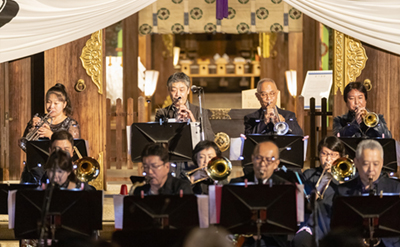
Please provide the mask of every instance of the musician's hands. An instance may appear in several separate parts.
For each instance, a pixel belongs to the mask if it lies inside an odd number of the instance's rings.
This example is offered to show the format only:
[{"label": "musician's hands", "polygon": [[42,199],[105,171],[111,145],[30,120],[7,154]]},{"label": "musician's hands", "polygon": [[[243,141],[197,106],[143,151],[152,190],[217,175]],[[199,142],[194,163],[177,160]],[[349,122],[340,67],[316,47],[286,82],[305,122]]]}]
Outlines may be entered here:
[{"label": "musician's hands", "polygon": [[189,118],[191,122],[196,122],[196,118],[195,120],[193,113],[185,106],[187,105],[182,104],[177,107],[178,111],[177,116],[177,118],[179,121],[186,122]]},{"label": "musician's hands", "polygon": [[264,123],[267,124],[272,120],[270,119],[274,119],[275,116],[274,109],[273,107],[267,107],[264,111]]},{"label": "musician's hands", "polygon": [[51,130],[49,125],[47,124],[43,124],[41,128],[39,128],[38,133],[39,133],[39,137],[42,138],[46,137],[50,139],[51,139],[51,137],[53,133]]},{"label": "musician's hands", "polygon": [[41,120],[42,119],[36,116],[34,118],[33,116],[32,123],[32,127],[36,127],[40,122]]},{"label": "musician's hands", "polygon": [[358,107],[357,109],[356,107],[355,114],[355,118],[356,122],[360,125],[363,120],[363,116],[362,116],[365,111],[366,111],[365,107]]},{"label": "musician's hands", "polygon": [[206,167],[204,167],[204,169],[199,170],[193,173],[190,177],[190,179],[192,183],[200,179],[204,178],[208,178],[208,175],[206,171],[205,172]]},{"label": "musician's hands", "polygon": [[280,114],[277,116],[275,115],[275,111],[273,107],[267,107],[265,111],[264,112],[264,123],[267,124],[272,120],[273,122],[273,124],[275,124],[279,122],[285,122],[285,118]]}]

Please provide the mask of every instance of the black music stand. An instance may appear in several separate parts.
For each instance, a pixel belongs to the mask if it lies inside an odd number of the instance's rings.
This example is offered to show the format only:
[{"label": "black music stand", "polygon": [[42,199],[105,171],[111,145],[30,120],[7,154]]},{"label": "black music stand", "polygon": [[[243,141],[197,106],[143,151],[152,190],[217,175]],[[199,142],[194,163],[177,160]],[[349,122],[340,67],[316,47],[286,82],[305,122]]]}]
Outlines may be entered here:
[{"label": "black music stand", "polygon": [[193,146],[192,141],[191,126],[187,123],[165,123],[160,125],[159,123],[133,123],[131,127],[131,155],[133,163],[141,160],[141,153],[145,146],[150,143],[162,143],[167,144],[170,156],[170,161],[186,161],[191,160]]},{"label": "black music stand", "polygon": [[400,208],[400,199],[399,194],[392,194],[388,193],[383,196],[363,196],[337,197],[334,202],[333,207],[333,211],[331,223],[331,229],[333,230],[339,228],[348,228],[353,229],[362,234],[363,238],[369,239],[371,237],[370,233],[372,233],[372,237],[375,238],[396,237],[400,236],[400,222],[396,216],[399,214]]},{"label": "black music stand", "polygon": [[0,214],[8,214],[8,195],[9,191],[16,190],[22,190],[29,189],[33,189],[38,187],[38,185],[34,184],[0,184]]},{"label": "black music stand", "polygon": [[159,195],[155,196],[146,196],[142,198],[139,196],[127,196],[124,198],[123,221],[123,230],[140,230],[163,229],[178,229],[195,227],[199,225],[197,198],[195,195],[183,195],[182,197],[178,195]]},{"label": "black music stand", "polygon": [[[103,195],[103,191],[82,191],[54,189],[50,206],[47,220],[51,222],[51,227],[56,227],[54,239],[62,239],[68,237],[82,236],[87,237],[92,235],[94,230],[98,230],[102,229],[102,215]],[[14,234],[17,239],[38,239],[40,226],[37,225],[40,221],[42,212],[41,211],[43,204],[45,194],[45,190],[23,190],[16,193],[15,208],[15,217]]]},{"label": "black music stand", "polygon": [[[395,140],[390,138],[369,138],[367,139],[372,139],[378,141],[381,145],[383,147],[384,153],[383,170],[387,172],[396,172],[397,170],[397,164],[396,145]],[[345,146],[345,151],[349,158],[354,159],[357,146],[361,141],[365,140],[365,138],[340,137],[341,140]]]},{"label": "black music stand", "polygon": [[231,232],[235,234],[259,234],[263,233],[272,234],[294,234],[297,230],[296,185],[274,185],[271,187],[268,185],[250,185],[246,186],[234,185],[226,185],[222,187],[221,206],[220,225],[226,228]]},{"label": "black music stand", "polygon": [[[50,144],[50,140],[46,139],[39,139],[41,140],[33,141],[28,141],[26,146],[27,160],[28,170],[29,170],[35,167],[43,167],[47,161],[47,160],[49,156]],[[74,143],[75,147],[77,147],[83,158],[88,156],[86,141],[83,139],[74,139]],[[71,160],[75,160],[79,159],[79,158],[75,152]]]},{"label": "black music stand", "polygon": [[250,134],[251,135],[246,135],[246,139],[244,143],[242,154],[243,159],[242,162],[243,167],[247,166],[252,165],[252,155],[255,147],[258,143],[266,141],[271,141],[275,143],[278,147],[280,152],[280,166],[284,166],[288,168],[296,169],[300,169],[303,167],[304,159],[304,147],[303,136],[290,135],[286,135],[282,136],[276,135]]}]

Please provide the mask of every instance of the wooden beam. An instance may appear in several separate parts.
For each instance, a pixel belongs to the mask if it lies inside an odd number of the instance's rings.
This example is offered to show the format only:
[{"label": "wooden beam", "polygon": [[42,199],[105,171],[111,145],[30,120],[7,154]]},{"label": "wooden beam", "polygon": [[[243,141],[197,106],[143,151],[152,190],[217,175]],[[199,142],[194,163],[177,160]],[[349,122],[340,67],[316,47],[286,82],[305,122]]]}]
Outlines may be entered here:
[{"label": "wooden beam", "polygon": [[[128,98],[133,98],[134,102],[137,101],[140,94],[137,83],[138,79],[138,61],[139,51],[138,53],[139,45],[139,41],[138,34],[139,36],[138,25],[138,12],[128,17],[122,21],[123,29],[123,97],[124,113],[128,109],[126,108],[127,104],[126,103]],[[137,106],[135,103],[134,107],[134,111],[137,112]]]}]

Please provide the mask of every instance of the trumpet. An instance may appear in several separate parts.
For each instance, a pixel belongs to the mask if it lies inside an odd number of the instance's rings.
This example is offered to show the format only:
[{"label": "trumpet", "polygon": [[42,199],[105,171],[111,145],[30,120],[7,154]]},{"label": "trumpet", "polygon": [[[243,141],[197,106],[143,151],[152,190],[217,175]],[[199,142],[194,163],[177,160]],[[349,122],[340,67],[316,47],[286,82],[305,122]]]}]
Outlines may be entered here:
[{"label": "trumpet", "polygon": [[[195,184],[210,178],[215,181],[221,181],[227,178],[230,174],[232,169],[232,165],[230,161],[227,158],[223,157],[213,157],[209,162],[207,166],[208,167],[200,167],[188,172],[184,173],[184,174],[192,184]],[[194,181],[191,180],[190,176],[196,172],[203,169],[207,169],[206,170],[208,177],[204,178],[201,178]]]},{"label": "trumpet", "polygon": [[[368,110],[362,109],[361,112],[360,116],[362,117],[363,121],[363,122],[366,126],[370,128],[374,128],[379,122],[379,117],[376,113],[367,111]],[[356,110],[358,109],[357,107]]]},{"label": "trumpet", "polygon": [[[26,136],[19,139],[19,146],[22,150],[26,151],[26,143],[29,141],[35,141],[39,139],[39,129],[46,123],[48,123],[51,125],[51,122],[49,123],[48,120],[51,119],[50,115],[52,111],[49,111],[48,114],[41,118],[39,123],[37,125],[30,129]],[[38,114],[35,114],[35,117],[38,117]]]},{"label": "trumpet", "polygon": [[[280,122],[280,121],[279,114],[278,114],[276,106],[274,108],[274,117],[278,117],[279,121],[279,122],[275,123],[274,126],[274,132],[278,135],[285,135],[289,130],[289,125],[285,122]],[[267,106],[267,108],[270,104],[268,101]]]}]

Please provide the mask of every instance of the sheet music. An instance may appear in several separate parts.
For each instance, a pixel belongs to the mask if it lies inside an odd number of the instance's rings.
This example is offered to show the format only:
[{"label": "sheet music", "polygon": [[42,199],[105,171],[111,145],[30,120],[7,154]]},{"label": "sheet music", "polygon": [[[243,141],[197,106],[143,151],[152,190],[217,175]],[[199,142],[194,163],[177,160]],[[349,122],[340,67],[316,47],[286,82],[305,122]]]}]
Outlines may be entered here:
[{"label": "sheet music", "polygon": [[310,99],[311,97],[315,98],[315,107],[321,109],[321,99],[324,97],[328,99],[331,90],[332,84],[332,70],[326,70],[324,71],[308,71],[305,80],[301,95],[304,97],[304,108],[309,110],[310,106]]},{"label": "sheet music", "polygon": [[125,195],[119,195],[119,194],[113,196],[114,206],[114,211],[115,225],[115,229],[123,229],[123,202]]},{"label": "sheet music", "polygon": [[209,203],[208,205],[209,200],[209,196],[207,195],[196,195],[197,197],[198,210],[199,218],[199,227],[202,228],[208,228],[209,226]]},{"label": "sheet music", "polygon": [[296,184],[297,188],[296,193],[297,211],[297,220],[298,224],[302,222],[304,222],[304,196],[305,198],[304,191],[304,185]]},{"label": "sheet music", "polygon": [[229,159],[232,160],[241,160],[242,152],[244,143],[244,139],[240,137],[236,138],[231,138],[230,149]]},{"label": "sheet music", "polygon": [[17,190],[13,190],[8,192],[8,209],[9,225],[9,229],[14,229],[15,215],[15,206],[16,194]]}]

